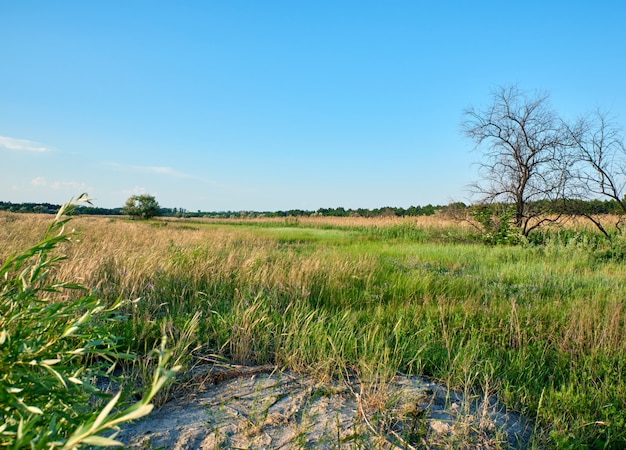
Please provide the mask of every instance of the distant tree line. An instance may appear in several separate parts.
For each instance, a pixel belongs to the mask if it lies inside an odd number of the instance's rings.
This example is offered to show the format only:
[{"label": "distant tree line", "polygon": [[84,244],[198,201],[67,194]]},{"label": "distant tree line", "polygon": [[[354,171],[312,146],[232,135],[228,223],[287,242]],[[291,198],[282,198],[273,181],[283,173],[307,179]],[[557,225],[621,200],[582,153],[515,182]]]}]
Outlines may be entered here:
[{"label": "distant tree line", "polygon": [[[16,203],[0,201],[0,210],[5,211],[23,213],[33,213],[56,214],[62,205],[47,203],[33,203],[29,202],[23,203]],[[78,215],[120,215],[123,208],[105,208],[89,206],[79,206],[77,205],[73,211],[73,214]]]},{"label": "distant tree line", "polygon": [[[191,218],[217,218],[221,219],[234,218],[287,217],[304,217],[311,216],[334,217],[343,217],[424,216],[434,215],[445,207],[440,205],[412,206],[408,208],[396,207],[386,207],[371,209],[362,208],[354,209],[347,209],[342,207],[332,208],[321,208],[314,211],[297,209],[273,211],[231,211],[205,212],[200,210],[190,211],[184,208],[177,208],[159,207],[157,203],[158,211],[151,216]],[[46,203],[16,203],[0,201],[0,210],[24,213],[42,213],[55,214],[61,205]],[[135,207],[139,208],[140,204],[128,203],[124,207],[112,208],[105,208],[89,206],[77,206],[73,213],[77,215],[121,215],[128,214]],[[130,201],[138,200],[131,197]]]},{"label": "distant tree line", "polygon": [[[236,218],[314,217],[382,217],[431,216],[437,214],[446,214],[452,211],[462,211],[470,207],[461,201],[445,205],[411,206],[407,208],[397,207],[384,207],[372,209],[361,208],[355,209],[347,209],[342,207],[332,208],[320,208],[314,211],[297,209],[273,211],[224,211],[214,212],[192,211],[182,208],[159,207],[157,215],[165,217],[229,219]],[[621,214],[621,205],[616,200],[594,200],[568,200],[568,202],[543,200],[536,202],[536,207],[544,212],[554,214],[583,215]],[[46,203],[16,203],[0,201],[0,210],[21,213],[36,213],[55,214],[61,205]],[[124,215],[124,207],[112,208],[106,208],[90,206],[77,206],[73,213],[77,215]]]},{"label": "distant tree line", "polygon": [[[297,209],[286,210],[257,212],[253,211],[229,211],[206,213],[198,213],[201,217],[222,218],[228,218],[245,217],[249,218],[268,217],[313,217],[317,216],[324,217],[380,217],[425,216],[432,215],[445,207],[438,205],[434,206],[429,204],[425,206],[412,206],[408,208],[396,207],[386,207],[371,209],[361,208],[353,209],[341,207],[331,208],[320,208],[314,211]],[[187,213],[187,217],[192,217],[195,215]]]}]

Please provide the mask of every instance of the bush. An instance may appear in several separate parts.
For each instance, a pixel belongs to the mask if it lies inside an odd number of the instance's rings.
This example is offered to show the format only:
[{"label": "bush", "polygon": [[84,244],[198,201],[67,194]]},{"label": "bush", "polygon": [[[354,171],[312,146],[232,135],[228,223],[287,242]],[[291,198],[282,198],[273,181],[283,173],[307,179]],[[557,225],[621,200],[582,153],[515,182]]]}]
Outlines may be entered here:
[{"label": "bush", "polygon": [[615,235],[611,240],[603,242],[604,245],[598,247],[594,254],[596,260],[604,262],[614,261],[615,262],[622,262],[626,261],[626,237],[622,235]]},{"label": "bush", "polygon": [[478,204],[473,207],[470,213],[473,218],[479,223],[482,229],[482,237],[484,242],[492,245],[505,244],[512,245],[519,244],[520,240],[520,233],[518,229],[511,224],[515,211],[513,208],[496,204],[491,205],[483,204]]},{"label": "bush", "polygon": [[[165,369],[169,355],[162,346],[158,352],[159,360],[152,383],[141,400],[131,405],[119,406],[122,390],[112,397],[101,392],[96,386],[96,380],[110,380],[113,369],[120,360],[131,356],[118,352],[116,338],[107,331],[109,321],[124,320],[116,311],[123,302],[119,300],[107,308],[84,287],[78,284],[53,280],[55,266],[65,257],[53,254],[60,243],[69,242],[71,234],[66,233],[64,227],[69,219],[62,217],[74,207],[72,201],[62,207],[40,242],[23,252],[9,257],[0,268],[0,447],[41,449],[46,448],[72,449],[85,445],[111,446],[121,444],[113,439],[111,434],[120,423],[144,416],[152,410],[150,402],[159,389],[175,374],[177,368]],[[111,436],[103,437],[102,432],[108,432]],[[87,200],[83,194],[77,201]]]},{"label": "bush", "polygon": [[146,194],[134,195],[128,198],[122,212],[127,215],[144,219],[148,219],[160,215],[160,207],[154,196]]}]

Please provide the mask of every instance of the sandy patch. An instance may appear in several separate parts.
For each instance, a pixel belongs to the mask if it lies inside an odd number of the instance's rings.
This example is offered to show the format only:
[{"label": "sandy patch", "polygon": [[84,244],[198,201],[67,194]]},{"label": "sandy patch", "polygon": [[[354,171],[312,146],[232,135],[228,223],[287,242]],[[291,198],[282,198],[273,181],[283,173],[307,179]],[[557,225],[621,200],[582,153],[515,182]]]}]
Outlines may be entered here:
[{"label": "sandy patch", "polygon": [[252,368],[232,365],[229,369],[208,368],[199,376],[195,391],[175,398],[143,420],[125,427],[117,438],[130,448],[143,449],[283,449],[310,448],[321,449],[354,448],[408,449],[418,448],[525,448],[532,433],[532,426],[519,415],[507,412],[493,399],[466,398],[439,385],[417,377],[397,377],[384,387],[360,384],[356,379],[320,383],[312,379],[287,372],[275,373],[269,367]]}]

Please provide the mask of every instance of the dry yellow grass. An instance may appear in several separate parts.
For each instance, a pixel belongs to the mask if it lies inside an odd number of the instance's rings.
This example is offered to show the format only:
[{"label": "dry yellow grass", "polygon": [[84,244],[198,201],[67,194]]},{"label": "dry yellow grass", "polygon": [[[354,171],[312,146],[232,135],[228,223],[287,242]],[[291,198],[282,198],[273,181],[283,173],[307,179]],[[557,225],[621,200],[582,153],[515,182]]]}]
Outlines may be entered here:
[{"label": "dry yellow grass", "polygon": [[[322,216],[241,218],[224,219],[198,218],[185,219],[177,218],[162,218],[161,220],[179,223],[189,222],[212,223],[238,223],[242,224],[249,223],[298,224],[306,227],[311,226],[319,227],[323,226],[346,227],[383,227],[405,225],[411,225],[427,229],[444,228],[459,228],[465,230],[474,230],[479,229],[479,225],[470,217],[454,217],[441,213],[430,216],[413,216],[345,217]],[[580,216],[569,216],[560,218],[553,223],[545,223],[542,228],[551,229],[557,229],[561,228],[572,229],[579,231],[598,231],[595,225],[587,218]],[[620,216],[606,215],[595,215],[594,218],[602,223],[608,231],[615,231],[615,224],[619,222]]]},{"label": "dry yellow grass", "polygon": [[326,225],[344,227],[380,227],[409,224],[421,227],[436,227],[465,226],[468,224],[440,215],[435,215],[431,216],[408,216],[404,217],[392,216],[366,217],[345,217],[319,216],[285,217],[233,219],[216,219],[206,218],[182,219],[168,218],[164,220],[183,221],[188,220],[209,223],[217,223],[227,221],[229,223],[296,223],[306,226],[322,226]]},{"label": "dry yellow grass", "polygon": [[[349,259],[341,255],[332,255],[322,248],[305,255],[280,248],[277,241],[253,230],[198,226],[192,229],[185,224],[224,222],[210,219],[168,219],[151,223],[99,216],[77,216],[67,225],[75,230],[74,243],[63,250],[69,258],[59,269],[59,279],[72,279],[90,286],[101,286],[109,284],[115,276],[115,285],[125,295],[132,296],[143,290],[151,275],[163,272],[171,274],[182,273],[198,281],[209,277],[226,277],[236,273],[240,281],[257,285],[283,286],[287,289],[303,289],[316,274],[330,273],[341,274],[337,278],[360,276],[374,269],[373,259],[367,256]],[[443,228],[471,228],[471,224],[436,215],[424,217],[302,217],[297,219],[300,226],[381,227],[409,225],[426,229]],[[40,239],[53,216],[40,214],[22,214],[2,212],[0,216],[0,258],[5,259],[9,254],[27,248]],[[263,218],[259,219],[231,219],[226,223],[285,223],[286,218]],[[565,226],[578,230],[593,229],[593,225],[583,218],[569,220]]]},{"label": "dry yellow grass", "polygon": [[[238,281],[259,286],[271,286],[302,292],[312,278],[321,273],[334,273],[339,275],[337,279],[362,275],[373,270],[373,259],[366,256],[348,259],[319,250],[305,256],[281,247],[276,240],[251,231],[201,227],[194,229],[178,226],[185,221],[153,223],[123,220],[118,218],[77,216],[68,225],[76,231],[71,244],[61,250],[68,258],[58,269],[56,276],[64,280],[70,279],[95,288],[113,285],[125,296],[133,297],[143,292],[152,279],[162,273],[171,275],[184,274],[185,278],[200,282],[209,278],[227,278],[236,273]],[[0,215],[0,258],[5,259],[10,253],[26,248],[41,238],[52,216],[48,215],[4,213]]]}]

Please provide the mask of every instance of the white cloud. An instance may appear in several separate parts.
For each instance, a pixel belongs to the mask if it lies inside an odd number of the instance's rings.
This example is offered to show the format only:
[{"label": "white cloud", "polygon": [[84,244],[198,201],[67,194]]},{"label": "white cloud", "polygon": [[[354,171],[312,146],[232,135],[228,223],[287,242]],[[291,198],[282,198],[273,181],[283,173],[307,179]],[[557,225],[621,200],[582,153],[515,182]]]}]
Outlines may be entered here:
[{"label": "white cloud", "polygon": [[18,139],[4,136],[0,136],[0,147],[4,147],[4,148],[9,150],[18,151],[35,152],[39,153],[51,151],[51,148],[45,146],[39,143],[32,141],[22,139]]},{"label": "white cloud", "polygon": [[41,177],[37,177],[32,180],[31,179],[31,184],[36,187],[43,186],[47,185],[46,184],[46,182],[45,178]]}]

